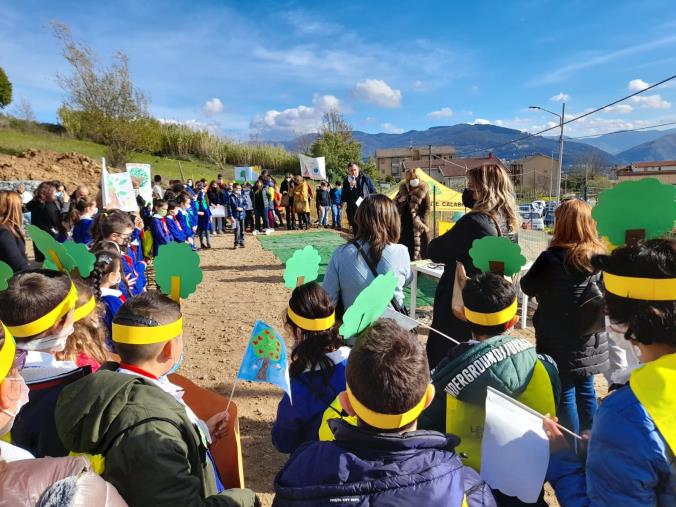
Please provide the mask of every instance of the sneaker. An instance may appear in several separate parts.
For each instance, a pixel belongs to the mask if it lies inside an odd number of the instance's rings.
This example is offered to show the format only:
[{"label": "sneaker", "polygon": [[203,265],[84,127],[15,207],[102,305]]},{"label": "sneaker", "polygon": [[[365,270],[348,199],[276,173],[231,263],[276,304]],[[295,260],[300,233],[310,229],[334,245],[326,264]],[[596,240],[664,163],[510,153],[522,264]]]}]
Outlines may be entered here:
[{"label": "sneaker", "polygon": [[258,231],[254,229],[252,232],[253,235],[256,236],[258,235]]}]

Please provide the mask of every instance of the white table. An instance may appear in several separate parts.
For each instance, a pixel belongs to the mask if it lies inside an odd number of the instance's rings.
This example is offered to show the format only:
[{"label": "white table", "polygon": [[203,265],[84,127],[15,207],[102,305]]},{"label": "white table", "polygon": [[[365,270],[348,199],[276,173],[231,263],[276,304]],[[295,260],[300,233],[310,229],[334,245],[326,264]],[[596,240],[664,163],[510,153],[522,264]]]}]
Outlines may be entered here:
[{"label": "white table", "polygon": [[[412,279],[411,285],[410,310],[410,314],[413,319],[416,319],[417,299],[417,288],[418,274],[421,273],[440,279],[444,270],[444,265],[435,264],[428,260],[422,261],[416,261],[411,263]],[[518,281],[530,268],[534,263],[530,261],[523,266],[519,274],[515,280],[515,288],[521,299],[521,318],[520,328],[525,329],[527,324],[528,296],[520,290]]]}]

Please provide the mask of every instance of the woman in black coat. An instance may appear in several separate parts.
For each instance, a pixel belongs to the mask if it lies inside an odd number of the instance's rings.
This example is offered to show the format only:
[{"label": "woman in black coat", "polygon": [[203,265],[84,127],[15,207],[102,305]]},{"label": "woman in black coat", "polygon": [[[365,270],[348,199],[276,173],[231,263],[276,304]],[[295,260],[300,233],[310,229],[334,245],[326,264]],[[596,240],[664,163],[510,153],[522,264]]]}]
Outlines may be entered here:
[{"label": "woman in black coat", "polygon": [[[472,169],[467,173],[468,187],[463,193],[463,204],[472,210],[460,219],[452,229],[429,243],[428,252],[429,257],[433,262],[445,264],[444,272],[438,284],[435,296],[432,327],[459,341],[471,340],[471,332],[467,322],[458,319],[452,314],[451,305],[456,266],[456,261],[460,261],[464,266],[468,277],[478,273],[469,256],[469,251],[474,240],[487,236],[514,236],[518,227],[518,221],[512,183],[507,173],[502,167],[495,165],[487,165]],[[434,368],[454,344],[435,332],[430,332],[426,347],[430,368]]]},{"label": "woman in black coat", "polygon": [[551,356],[557,363],[562,386],[561,403],[557,414],[561,424],[575,432],[591,428],[596,406],[596,395],[594,387],[594,375],[605,371],[609,365],[609,355],[605,327],[603,295],[598,285],[601,276],[592,268],[591,259],[592,255],[604,252],[604,247],[598,236],[589,204],[579,200],[571,200],[560,204],[555,213],[555,230],[549,249],[541,253],[529,271],[521,280],[521,287],[524,293],[537,298],[538,306],[533,319],[535,329],[537,352]]},{"label": "woman in black coat", "polygon": [[[56,238],[61,227],[60,213],[56,203],[57,199],[56,191],[56,187],[53,182],[45,181],[38,186],[34,194],[34,198],[26,206],[27,210],[31,213],[31,224],[41,229]],[[44,255],[34,246],[35,261],[39,262],[44,261]]]},{"label": "woman in black coat", "polygon": [[25,241],[22,229],[23,224],[22,201],[20,196],[17,192],[9,191],[0,191],[0,261],[7,263],[14,272],[20,271],[28,268],[28,261],[25,250]]}]

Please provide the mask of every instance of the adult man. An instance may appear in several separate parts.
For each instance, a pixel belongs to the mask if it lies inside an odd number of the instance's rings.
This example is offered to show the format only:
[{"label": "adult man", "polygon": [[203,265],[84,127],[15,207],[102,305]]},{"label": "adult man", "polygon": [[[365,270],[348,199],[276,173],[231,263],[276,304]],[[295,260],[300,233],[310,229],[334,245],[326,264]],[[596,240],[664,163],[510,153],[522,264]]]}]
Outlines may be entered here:
[{"label": "adult man", "polygon": [[293,210],[293,201],[292,192],[295,185],[290,172],[287,172],[285,180],[281,182],[280,189],[282,196],[282,204],[285,208],[287,224],[287,228],[291,230],[296,228],[295,221],[295,214]]},{"label": "adult man", "polygon": [[357,208],[363,199],[369,195],[377,192],[372,181],[367,175],[360,172],[360,167],[355,163],[348,164],[348,176],[344,179],[341,197],[341,203],[347,203],[347,215],[348,221],[352,229],[353,234],[356,234],[356,226],[354,222],[354,218]]}]

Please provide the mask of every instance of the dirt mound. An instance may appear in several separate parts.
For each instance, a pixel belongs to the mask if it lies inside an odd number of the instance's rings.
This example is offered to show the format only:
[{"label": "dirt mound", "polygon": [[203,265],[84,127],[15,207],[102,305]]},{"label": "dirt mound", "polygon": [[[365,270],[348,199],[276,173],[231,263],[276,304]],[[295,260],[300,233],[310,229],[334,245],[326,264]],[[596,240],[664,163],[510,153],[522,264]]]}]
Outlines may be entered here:
[{"label": "dirt mound", "polygon": [[64,182],[68,191],[72,191],[78,184],[85,184],[94,189],[99,185],[101,168],[100,163],[85,155],[75,152],[61,153],[44,150],[38,150],[30,149],[17,156],[0,155],[0,180],[59,180]]}]

